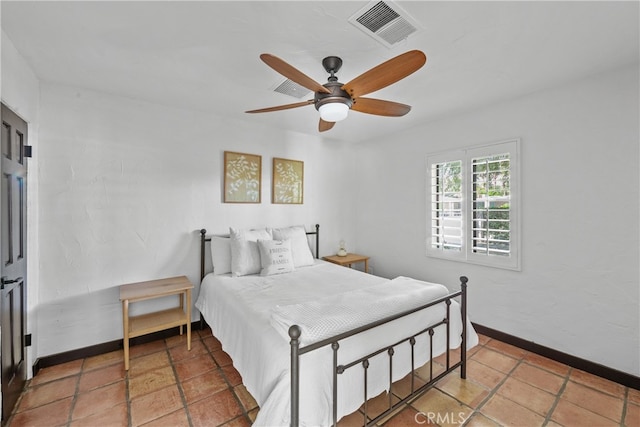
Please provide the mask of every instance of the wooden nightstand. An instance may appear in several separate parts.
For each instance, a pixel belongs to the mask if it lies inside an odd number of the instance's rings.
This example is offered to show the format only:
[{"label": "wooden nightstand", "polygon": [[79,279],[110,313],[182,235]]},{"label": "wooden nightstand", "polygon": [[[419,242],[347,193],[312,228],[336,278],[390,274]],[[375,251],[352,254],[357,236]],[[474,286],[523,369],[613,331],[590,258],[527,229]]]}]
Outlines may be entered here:
[{"label": "wooden nightstand", "polygon": [[[120,286],[120,299],[122,303],[124,354],[125,370],[129,370],[129,339],[135,337],[167,329],[172,327],[179,326],[181,336],[183,332],[182,326],[186,324],[187,334],[187,346],[189,351],[191,347],[191,291],[193,286],[186,276],[179,276],[170,278],[127,284]],[[136,316],[129,316],[129,303],[163,297],[177,294],[180,300],[178,307]]]},{"label": "wooden nightstand", "polygon": [[368,261],[370,257],[353,253],[349,253],[345,256],[338,256],[336,255],[323,257],[323,260],[336,264],[344,266],[352,267],[352,264],[360,262],[364,262],[364,272],[368,272]]}]

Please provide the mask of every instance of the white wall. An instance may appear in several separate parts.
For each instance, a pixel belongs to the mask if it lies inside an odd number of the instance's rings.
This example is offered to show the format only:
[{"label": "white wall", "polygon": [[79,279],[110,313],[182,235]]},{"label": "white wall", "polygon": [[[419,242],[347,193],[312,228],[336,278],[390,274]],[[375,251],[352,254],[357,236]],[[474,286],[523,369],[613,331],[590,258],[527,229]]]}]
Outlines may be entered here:
[{"label": "white wall", "polygon": [[[358,251],[369,254],[375,273],[389,277],[402,274],[443,283],[456,290],[460,274],[470,277],[470,315],[472,320],[485,326],[635,375],[640,374],[639,231],[639,67],[634,66],[461,115],[415,128],[394,137],[358,144],[356,156],[363,166],[358,172],[356,224]],[[516,272],[426,257],[426,157],[428,153],[514,138],[521,138],[522,192],[522,271]]]},{"label": "white wall", "polygon": [[[339,161],[349,156],[345,145],[312,137],[256,126],[249,121],[239,123],[197,112],[180,110],[80,89],[43,83],[41,92],[40,191],[40,260],[39,355],[43,356],[122,338],[121,308],[118,297],[118,286],[124,283],[185,274],[197,285],[199,281],[199,229],[205,227],[212,233],[228,233],[228,227],[279,226],[303,224],[310,230],[315,223],[321,224],[321,255],[333,251],[340,238],[352,239],[352,232],[334,207],[339,203],[350,204],[350,194],[339,185],[350,173],[347,162]],[[262,155],[262,203],[256,205],[222,204],[223,154],[225,150]],[[273,156],[304,161],[305,181],[304,205],[271,205],[270,189]],[[142,311],[167,304],[161,301],[137,307]]]},{"label": "white wall", "polygon": [[[28,194],[27,204],[28,208],[27,225],[28,229],[27,248],[27,333],[31,333],[33,337],[37,337],[37,321],[38,289],[39,274],[38,265],[38,212],[37,208],[38,190],[38,179],[37,175],[39,139],[39,81],[24,59],[18,52],[3,30],[1,36],[1,75],[0,94],[3,103],[28,123],[28,144],[33,147],[34,157],[28,160],[27,190]],[[27,348],[27,377],[31,378],[32,372],[31,367],[37,355],[37,343],[34,339],[31,347]]]},{"label": "white wall", "polygon": [[[224,232],[227,227],[321,223],[321,254],[334,252],[339,239],[346,239],[350,250],[370,254],[375,273],[389,277],[401,274],[441,282],[454,288],[461,273],[470,276],[470,308],[472,321],[633,374],[639,375],[638,204],[638,68],[628,68],[413,129],[388,140],[370,141],[353,148],[317,138],[254,126],[250,122],[230,123],[225,119],[57,85],[42,84],[41,100],[38,80],[3,32],[2,37],[2,100],[29,122],[30,143],[34,145],[35,158],[30,160],[29,253],[29,331],[34,334],[34,345],[28,354],[30,366],[35,358],[120,338],[122,334],[117,287],[121,283],[184,273],[197,283],[197,228],[206,227],[212,232]],[[522,137],[523,201],[523,269],[515,272],[427,258],[425,254],[425,165],[426,153],[512,138]],[[225,149],[263,155],[263,203],[250,206],[221,203],[222,153]],[[305,161],[305,204],[301,206],[270,205],[271,158],[275,156]],[[341,190],[343,181],[355,180],[355,191]]]}]

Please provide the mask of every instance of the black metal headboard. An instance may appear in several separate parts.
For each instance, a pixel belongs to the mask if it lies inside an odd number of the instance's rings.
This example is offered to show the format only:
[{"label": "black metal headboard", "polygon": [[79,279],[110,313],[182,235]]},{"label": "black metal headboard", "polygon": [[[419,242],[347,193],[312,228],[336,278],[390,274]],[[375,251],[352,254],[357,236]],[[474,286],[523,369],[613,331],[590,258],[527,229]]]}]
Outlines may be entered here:
[{"label": "black metal headboard", "polygon": [[[202,281],[205,275],[205,246],[206,242],[211,242],[211,237],[206,237],[206,229],[200,229],[200,242],[201,240],[200,248],[200,277]],[[315,235],[315,258],[318,259],[319,257],[319,224],[315,224],[315,231],[307,231],[306,234],[307,236],[311,235]]]}]

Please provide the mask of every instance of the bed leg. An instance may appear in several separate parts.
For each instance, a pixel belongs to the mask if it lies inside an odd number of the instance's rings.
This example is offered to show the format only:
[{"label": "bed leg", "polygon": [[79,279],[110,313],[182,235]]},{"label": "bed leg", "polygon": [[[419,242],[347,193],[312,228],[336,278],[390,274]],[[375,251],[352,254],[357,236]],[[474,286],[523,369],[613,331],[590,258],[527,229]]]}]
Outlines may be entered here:
[{"label": "bed leg", "polygon": [[290,425],[293,427],[297,427],[299,423],[299,338],[301,334],[301,329],[297,324],[290,327],[288,332],[291,339],[290,343],[291,349],[291,416]]},{"label": "bed leg", "polygon": [[465,275],[460,277],[461,285],[461,306],[462,328],[461,358],[461,367],[460,374],[462,379],[466,379],[466,362],[467,340],[467,285],[468,279]]}]

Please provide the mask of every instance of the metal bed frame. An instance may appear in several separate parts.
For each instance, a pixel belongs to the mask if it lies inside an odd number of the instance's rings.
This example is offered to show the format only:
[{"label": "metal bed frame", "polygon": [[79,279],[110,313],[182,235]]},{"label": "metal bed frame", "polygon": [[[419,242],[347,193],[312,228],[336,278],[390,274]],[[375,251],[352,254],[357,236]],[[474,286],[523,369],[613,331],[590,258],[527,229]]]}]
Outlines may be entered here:
[{"label": "metal bed frame", "polygon": [[[399,313],[309,345],[300,348],[301,328],[297,325],[292,325],[288,332],[290,337],[291,389],[291,427],[297,427],[299,423],[300,356],[326,346],[331,346],[333,353],[333,397],[332,406],[333,426],[337,426],[337,392],[339,375],[356,366],[361,366],[363,370],[364,392],[364,415],[363,426],[373,425],[402,406],[408,404],[422,395],[436,384],[442,378],[456,369],[460,367],[460,378],[466,379],[467,321],[467,277],[460,276],[460,290],[416,308]],[[442,320],[398,341],[348,363],[338,365],[338,353],[341,341],[347,338],[417,312],[442,303],[446,304],[446,315]],[[389,367],[389,393],[388,409],[368,421],[367,406],[367,387],[369,359],[384,352],[388,353]],[[393,358],[395,352],[395,347],[406,342],[410,343],[411,349],[411,388],[411,393],[393,404],[392,398]],[[429,334],[429,381],[416,389],[414,380],[416,373],[415,358],[415,349],[416,337],[425,334]],[[451,300],[460,296],[462,328],[460,352],[460,360],[451,365],[450,332],[450,312]],[[446,328],[446,365],[444,371],[434,376],[433,369],[433,338],[436,328],[440,327]],[[205,244],[212,239],[206,236],[206,229],[201,229],[201,281],[205,275]],[[315,235],[315,259],[319,258],[319,225],[316,223],[314,232],[306,232],[307,235]]]}]

